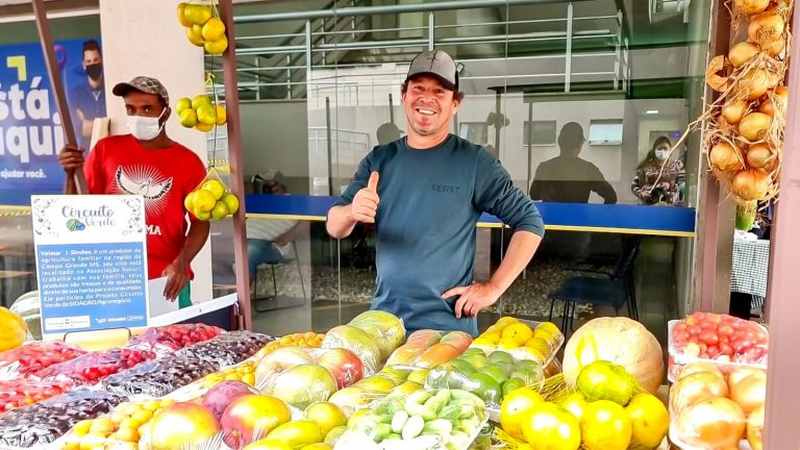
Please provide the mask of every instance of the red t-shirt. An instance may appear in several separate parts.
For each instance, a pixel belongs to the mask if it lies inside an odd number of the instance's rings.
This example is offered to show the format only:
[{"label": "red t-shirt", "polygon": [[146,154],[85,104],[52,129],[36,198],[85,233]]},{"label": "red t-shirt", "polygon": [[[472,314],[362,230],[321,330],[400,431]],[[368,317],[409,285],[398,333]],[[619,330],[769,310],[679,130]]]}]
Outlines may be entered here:
[{"label": "red t-shirt", "polygon": [[160,277],[165,268],[173,262],[183,248],[188,227],[187,216],[183,203],[185,198],[206,177],[206,168],[200,158],[188,148],[176,143],[170,147],[154,149],[144,148],[131,134],[108,137],[98,141],[86,160],[84,170],[89,192],[93,194],[122,194],[143,195],[145,203],[147,231],[148,275],[150,279]]}]

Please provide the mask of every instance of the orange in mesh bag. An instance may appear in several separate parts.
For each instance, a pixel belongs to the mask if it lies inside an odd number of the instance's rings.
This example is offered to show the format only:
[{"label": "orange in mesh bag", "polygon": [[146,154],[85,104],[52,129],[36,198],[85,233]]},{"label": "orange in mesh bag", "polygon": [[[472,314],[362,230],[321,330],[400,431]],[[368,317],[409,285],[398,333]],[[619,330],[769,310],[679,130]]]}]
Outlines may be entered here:
[{"label": "orange in mesh bag", "polygon": [[229,216],[234,214],[238,211],[240,204],[238,197],[230,191],[224,182],[219,172],[215,167],[211,167],[203,181],[185,198],[184,203],[186,210],[199,220],[205,221],[212,220],[221,220]]}]

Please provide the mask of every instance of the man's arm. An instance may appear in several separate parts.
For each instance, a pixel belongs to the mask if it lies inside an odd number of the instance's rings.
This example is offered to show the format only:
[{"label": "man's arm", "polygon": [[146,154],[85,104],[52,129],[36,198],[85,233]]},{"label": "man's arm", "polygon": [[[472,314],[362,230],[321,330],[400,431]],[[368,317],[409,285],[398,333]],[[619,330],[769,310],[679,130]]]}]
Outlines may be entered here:
[{"label": "man's arm", "polygon": [[328,213],[326,223],[326,229],[329,235],[336,239],[343,239],[347,237],[351,234],[357,223],[352,214],[352,204],[331,207]]},{"label": "man's arm", "polygon": [[592,185],[592,190],[598,194],[603,199],[605,204],[617,204],[617,196],[616,192],[609,182],[604,177],[601,171],[594,165],[595,176],[594,182]]},{"label": "man's arm", "polygon": [[84,162],[83,151],[77,147],[68,145],[63,148],[59,154],[59,161],[65,172],[65,180],[64,193],[70,195],[77,194],[77,187],[75,177],[76,170],[83,170]]},{"label": "man's arm", "polygon": [[530,231],[520,230],[513,233],[508,249],[498,269],[487,283],[476,283],[470,286],[457,287],[444,293],[442,297],[446,299],[457,295],[460,296],[456,303],[454,310],[456,317],[467,316],[476,316],[479,312],[495,303],[517,278],[531,260],[541,241],[542,237]]},{"label": "man's arm", "polygon": [[190,263],[204,245],[209,235],[210,226],[209,222],[203,221],[192,221],[182,250],[173,262],[165,268],[163,275],[168,277],[164,292],[166,298],[171,300],[176,298],[181,290],[190,280],[189,271]]}]

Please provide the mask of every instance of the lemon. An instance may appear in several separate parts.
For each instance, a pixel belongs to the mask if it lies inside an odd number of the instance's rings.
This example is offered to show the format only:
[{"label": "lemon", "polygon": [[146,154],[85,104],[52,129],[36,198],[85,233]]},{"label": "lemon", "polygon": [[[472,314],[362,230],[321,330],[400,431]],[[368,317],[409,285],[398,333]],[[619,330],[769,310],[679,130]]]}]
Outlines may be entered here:
[{"label": "lemon", "polygon": [[193,205],[196,212],[209,212],[214,208],[216,201],[213,194],[209,191],[205,189],[200,189],[194,192],[195,196],[194,195]]},{"label": "lemon", "polygon": [[502,338],[498,344],[498,348],[502,350],[510,350],[515,349],[519,347],[519,345],[515,340],[511,339],[508,339]]},{"label": "lemon", "polygon": [[205,190],[209,192],[213,195],[215,201],[221,199],[225,193],[226,188],[222,182],[216,179],[209,179],[202,184],[201,189]]},{"label": "lemon", "polygon": [[216,120],[216,124],[219,125],[223,125],[226,123],[227,119],[226,109],[224,105],[219,104],[215,105]]},{"label": "lemon", "polygon": [[541,395],[529,388],[524,387],[512,391],[505,397],[501,405],[500,414],[500,423],[503,430],[512,436],[518,439],[523,439],[522,424],[523,420],[529,415],[533,407],[537,404],[544,401]]},{"label": "lemon", "polygon": [[208,54],[215,55],[220,55],[228,48],[228,42],[227,37],[223,36],[217,40],[213,41],[206,41],[204,46],[205,50]]},{"label": "lemon", "polygon": [[552,403],[542,402],[532,407],[530,414],[522,421],[522,431],[525,438],[533,450],[549,450],[553,449],[564,450],[577,450],[581,444],[581,431],[578,421],[568,412]]},{"label": "lemon", "polygon": [[216,17],[212,17],[203,25],[202,30],[202,37],[207,41],[215,41],[224,35],[225,31],[225,26],[223,22],[220,18]]},{"label": "lemon", "polygon": [[203,94],[199,94],[201,95],[197,95],[191,99],[191,105],[193,109],[198,109],[202,104],[212,105],[212,101],[209,95]]},{"label": "lemon", "polygon": [[196,110],[197,118],[199,122],[210,125],[214,125],[216,122],[216,115],[215,110],[213,106],[208,104],[201,104]]},{"label": "lemon", "polygon": [[583,413],[583,417],[581,421],[581,433],[585,450],[624,450],[628,448],[632,437],[632,424],[628,414],[623,407],[616,403],[608,400],[598,400],[587,405]]},{"label": "lemon", "polygon": [[509,325],[520,322],[519,321],[519,320],[513,317],[509,316],[505,316],[498,319],[494,326],[496,326],[500,329],[502,329]]},{"label": "lemon", "polygon": [[191,4],[186,4],[183,11],[186,21],[192,24],[198,25],[202,25],[208,21],[212,16],[212,12],[211,7],[207,5]]},{"label": "lemon", "polygon": [[191,27],[193,24],[188,19],[185,14],[185,9],[188,3],[182,2],[177,5],[177,13],[178,19],[181,25],[185,27]]},{"label": "lemon", "polygon": [[187,97],[181,97],[177,102],[175,108],[176,112],[179,114],[183,111],[187,109],[191,109],[192,108],[191,103],[191,98]]},{"label": "lemon", "polygon": [[582,419],[587,403],[583,395],[579,392],[575,392],[560,401],[560,406],[568,411],[580,421]]},{"label": "lemon", "polygon": [[214,207],[211,212],[211,216],[213,220],[221,220],[225,218],[228,214],[228,210],[225,204],[221,201],[217,201]]},{"label": "lemon", "polygon": [[198,122],[198,118],[196,112],[192,108],[188,108],[178,112],[181,125],[187,128],[193,128]]},{"label": "lemon", "polygon": [[626,408],[632,424],[632,444],[639,445],[648,448],[655,448],[662,442],[668,430],[670,421],[669,414],[664,404],[656,397],[648,393],[642,393],[634,396]]},{"label": "lemon", "polygon": [[188,39],[192,44],[196,46],[203,47],[204,45],[204,41],[202,37],[202,28],[198,25],[193,25],[186,29],[186,35]]},{"label": "lemon", "polygon": [[231,215],[235,214],[238,211],[240,204],[237,196],[231,193],[227,193],[223,195],[221,200],[227,206],[228,210]]},{"label": "lemon", "polygon": [[204,132],[208,132],[212,130],[214,126],[214,125],[207,124],[200,122],[198,122],[195,126],[194,128],[199,131]]},{"label": "lemon", "polygon": [[523,345],[524,344],[533,337],[533,332],[528,325],[520,322],[513,323],[505,327],[502,332],[502,340],[510,340],[516,342],[517,346]]},{"label": "lemon", "polygon": [[327,435],[332,429],[338,426],[343,426],[347,424],[347,419],[343,412],[334,404],[327,402],[318,402],[310,405],[304,412],[306,418],[316,423],[319,427],[323,437]]}]

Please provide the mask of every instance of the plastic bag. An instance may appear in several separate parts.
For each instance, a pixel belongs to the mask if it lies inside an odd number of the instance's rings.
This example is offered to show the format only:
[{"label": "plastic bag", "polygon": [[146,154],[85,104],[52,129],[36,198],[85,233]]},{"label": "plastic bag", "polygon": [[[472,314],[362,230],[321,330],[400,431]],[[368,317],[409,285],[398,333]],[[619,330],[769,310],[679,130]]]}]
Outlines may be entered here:
[{"label": "plastic bag", "polygon": [[60,395],[31,406],[8,412],[0,416],[0,445],[18,448],[28,448],[51,443],[63,435],[79,421],[94,418],[110,411],[113,407],[126,400],[124,397],[102,391],[82,389]]},{"label": "plastic bag", "polygon": [[40,402],[47,399],[64,393],[71,389],[72,384],[69,380],[49,381],[36,381],[24,378],[11,381],[0,381],[0,411],[9,411]]},{"label": "plastic bag", "polygon": [[[365,448],[390,449],[452,449],[467,450],[486,424],[485,404],[480,398],[471,393],[461,390],[440,389],[431,391],[421,390],[409,395],[405,398],[387,397],[372,404],[369,409],[357,413],[349,418],[347,431],[336,444],[335,449]],[[373,447],[370,443],[379,444]]]},{"label": "plastic bag", "polygon": [[402,320],[391,313],[379,310],[370,310],[360,314],[350,321],[348,325],[358,328],[373,337],[381,352],[381,362],[385,361],[393,351],[404,343],[406,331]]},{"label": "plastic bag", "polygon": [[327,332],[322,344],[321,348],[326,349],[343,348],[348,350],[355,354],[361,360],[364,365],[364,376],[370,376],[379,370],[381,366],[381,351],[371,336],[358,328],[348,325],[336,326]]},{"label": "plastic bag", "polygon": [[717,365],[726,373],[738,367],[745,366],[766,369],[769,337],[766,329],[760,324],[724,314],[702,313],[694,313],[683,320],[673,320],[668,323],[668,377],[670,381],[675,381],[677,373],[686,365],[693,362],[704,361]]},{"label": "plastic bag", "polygon": [[199,185],[188,194],[184,201],[184,205],[187,211],[198,220],[206,221],[211,220],[220,220],[230,215],[234,214],[238,211],[240,204],[240,200],[229,189],[218,170],[214,167],[210,167],[206,176]]},{"label": "plastic bag", "polygon": [[7,380],[34,374],[53,365],[68,361],[85,354],[86,352],[58,341],[52,342],[29,342],[18,348],[0,353],[0,379]]},{"label": "plastic bag", "polygon": [[176,390],[220,369],[219,364],[203,358],[196,358],[191,354],[177,352],[161,359],[140,365],[132,369],[109,377],[103,380],[103,388],[110,392],[130,397],[136,399],[149,399],[162,397]]},{"label": "plastic bag", "polygon": [[218,327],[201,324],[175,324],[162,327],[149,328],[142,334],[136,337],[130,342],[129,347],[143,348],[143,347],[161,354],[167,353],[195,344],[209,340],[223,333],[225,331]]},{"label": "plastic bag", "polygon": [[239,363],[256,354],[260,349],[275,338],[262,334],[246,331],[234,331],[219,335],[211,340],[203,342],[182,349],[175,353],[185,354],[195,358],[207,360],[219,365],[221,367],[231,366]]},{"label": "plastic bag", "polygon": [[387,366],[397,366],[413,368],[431,368],[447,362],[459,356],[470,346],[473,338],[465,332],[455,331],[444,334],[436,330],[418,330],[410,335],[407,342],[392,353],[386,363]]},{"label": "plastic bag", "polygon": [[155,358],[156,354],[150,351],[125,348],[121,349],[112,349],[107,351],[87,353],[69,361],[50,366],[35,373],[36,377],[47,378],[68,378],[79,384],[94,384],[108,376],[136,366],[141,363]]}]

